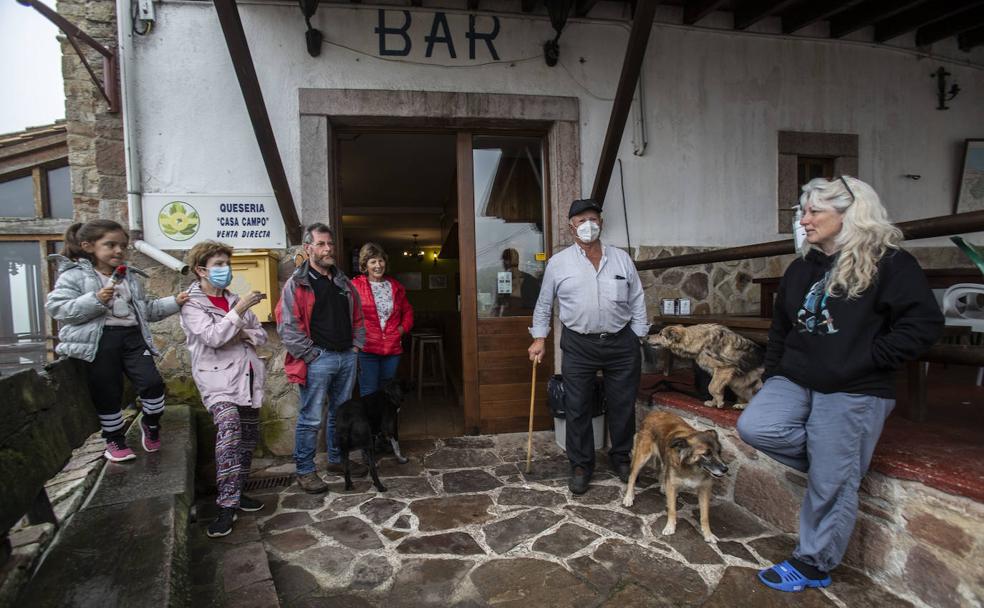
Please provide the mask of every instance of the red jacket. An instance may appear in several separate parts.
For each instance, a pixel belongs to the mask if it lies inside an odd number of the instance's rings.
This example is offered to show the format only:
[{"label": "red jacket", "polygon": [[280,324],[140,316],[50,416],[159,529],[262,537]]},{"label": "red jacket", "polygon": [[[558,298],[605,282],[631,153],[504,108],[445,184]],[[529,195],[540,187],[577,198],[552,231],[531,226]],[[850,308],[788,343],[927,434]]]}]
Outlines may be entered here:
[{"label": "red jacket", "polygon": [[397,355],[402,353],[401,338],[398,327],[402,327],[405,332],[409,332],[413,325],[413,310],[406,297],[405,288],[395,279],[388,277],[383,278],[391,284],[393,296],[393,309],[384,331],[381,326],[370,282],[364,274],[353,279],[352,283],[358,292],[362,305],[362,310],[365,323],[366,337],[363,352],[379,355]]},{"label": "red jacket", "polygon": [[[284,368],[290,383],[306,384],[307,365],[319,355],[319,350],[310,337],[310,322],[315,301],[315,295],[308,278],[309,266],[306,260],[286,282],[275,311],[278,332],[287,351],[285,357]],[[353,333],[353,345],[361,349],[365,343],[365,330],[358,292],[352,289],[352,282],[337,269],[333,281],[348,297]]]}]

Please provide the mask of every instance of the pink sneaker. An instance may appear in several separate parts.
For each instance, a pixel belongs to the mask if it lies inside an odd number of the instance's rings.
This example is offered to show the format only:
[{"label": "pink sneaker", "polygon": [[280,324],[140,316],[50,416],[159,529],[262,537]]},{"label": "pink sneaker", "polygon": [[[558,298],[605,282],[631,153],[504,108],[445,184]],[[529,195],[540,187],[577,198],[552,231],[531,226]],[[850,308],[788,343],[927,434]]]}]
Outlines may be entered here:
[{"label": "pink sneaker", "polygon": [[106,440],[106,449],[103,455],[106,459],[112,462],[122,462],[132,460],[136,458],[135,454],[130,448],[126,446],[124,438]]},{"label": "pink sneaker", "polygon": [[142,438],[141,442],[144,450],[149,453],[158,451],[161,447],[160,432],[160,426],[155,427],[147,426],[141,417],[140,424],[141,434]]}]

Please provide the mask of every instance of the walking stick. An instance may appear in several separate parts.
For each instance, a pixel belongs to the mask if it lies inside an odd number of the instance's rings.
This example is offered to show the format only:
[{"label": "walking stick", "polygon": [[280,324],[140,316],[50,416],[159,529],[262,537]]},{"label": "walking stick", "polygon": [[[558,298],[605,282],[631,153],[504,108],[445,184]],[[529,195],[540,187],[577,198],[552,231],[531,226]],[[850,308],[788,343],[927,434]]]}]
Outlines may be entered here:
[{"label": "walking stick", "polygon": [[536,373],[538,361],[534,360],[532,367],[532,373],[529,420],[527,453],[526,468],[526,473],[531,473],[532,441],[534,406],[536,379]]}]

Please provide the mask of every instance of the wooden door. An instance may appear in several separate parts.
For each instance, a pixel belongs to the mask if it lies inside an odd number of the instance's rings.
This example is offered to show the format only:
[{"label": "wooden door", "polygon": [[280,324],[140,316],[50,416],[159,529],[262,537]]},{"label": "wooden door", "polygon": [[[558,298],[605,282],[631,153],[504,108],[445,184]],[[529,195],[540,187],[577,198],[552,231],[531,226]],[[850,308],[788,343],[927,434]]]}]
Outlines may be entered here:
[{"label": "wooden door", "polygon": [[[528,424],[532,369],[526,350],[532,341],[528,329],[532,324],[532,313],[549,250],[544,171],[543,137],[524,134],[504,134],[486,135],[460,131],[457,145],[461,294],[462,350],[466,432],[490,433],[525,431]],[[546,403],[546,384],[552,374],[553,344],[548,341],[549,349],[543,363],[538,366],[535,399],[534,426],[540,430],[553,425]]]}]

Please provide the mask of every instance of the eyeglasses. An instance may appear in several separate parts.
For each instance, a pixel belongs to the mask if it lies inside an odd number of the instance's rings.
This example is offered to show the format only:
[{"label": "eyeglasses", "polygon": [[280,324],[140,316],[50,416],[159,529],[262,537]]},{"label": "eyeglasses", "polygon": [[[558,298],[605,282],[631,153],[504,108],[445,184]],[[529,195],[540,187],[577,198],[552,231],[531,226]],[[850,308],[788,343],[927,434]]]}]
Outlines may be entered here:
[{"label": "eyeglasses", "polygon": [[839,180],[840,179],[851,198],[853,203],[856,199],[856,198],[852,190],[843,175],[839,176]]}]

